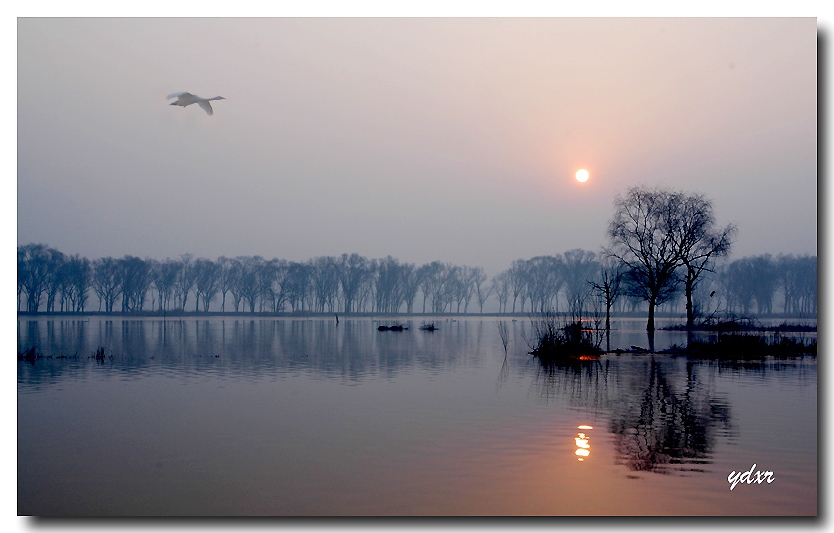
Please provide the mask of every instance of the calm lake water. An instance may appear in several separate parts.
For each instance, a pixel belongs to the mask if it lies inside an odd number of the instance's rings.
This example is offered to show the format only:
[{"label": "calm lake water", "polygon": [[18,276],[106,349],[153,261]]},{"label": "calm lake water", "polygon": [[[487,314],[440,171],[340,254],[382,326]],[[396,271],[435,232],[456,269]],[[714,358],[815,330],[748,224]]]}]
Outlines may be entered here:
[{"label": "calm lake water", "polygon": [[[437,332],[419,331],[420,320],[406,321],[406,332],[376,331],[383,319],[283,319],[220,317],[169,320],[90,317],[79,319],[19,319],[18,350],[37,344],[44,357],[32,363],[18,361],[18,514],[43,516],[390,515],[816,515],[817,511],[817,361],[810,357],[729,365],[665,355],[612,355],[555,368],[544,368],[528,354],[529,321],[509,321],[510,339],[506,358],[495,318],[436,319]],[[618,320],[611,348],[645,344],[644,321]],[[740,483],[730,490],[728,474],[770,470],[772,483]],[[658,331],[656,347],[685,342],[684,334]],[[103,362],[90,357],[100,345],[107,350]]]}]

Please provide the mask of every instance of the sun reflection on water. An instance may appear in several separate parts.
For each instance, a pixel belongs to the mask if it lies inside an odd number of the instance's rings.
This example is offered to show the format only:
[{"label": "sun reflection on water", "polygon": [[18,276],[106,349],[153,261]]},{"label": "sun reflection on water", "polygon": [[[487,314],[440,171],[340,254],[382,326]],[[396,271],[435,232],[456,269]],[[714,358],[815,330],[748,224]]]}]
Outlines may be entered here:
[{"label": "sun reflection on water", "polygon": [[593,429],[593,427],[589,425],[580,425],[576,428],[582,431],[578,432],[575,438],[575,443],[576,447],[575,454],[580,462],[584,461],[588,457],[590,456],[590,438],[584,431],[588,431]]}]

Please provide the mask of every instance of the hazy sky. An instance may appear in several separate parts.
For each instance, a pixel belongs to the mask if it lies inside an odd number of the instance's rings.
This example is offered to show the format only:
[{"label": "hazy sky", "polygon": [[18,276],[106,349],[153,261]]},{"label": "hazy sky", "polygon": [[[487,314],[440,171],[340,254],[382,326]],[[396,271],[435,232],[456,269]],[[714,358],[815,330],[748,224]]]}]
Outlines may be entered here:
[{"label": "hazy sky", "polygon": [[[484,267],[491,276],[510,266],[511,260],[581,248],[597,251],[603,244],[615,194],[635,184],[663,185],[708,195],[720,223],[734,222],[739,229],[733,257],[765,253],[817,254],[817,24],[814,18],[658,19],[509,18],[487,19],[278,19],[21,19],[17,23],[17,243],[40,242],[91,258],[129,254],[162,259],[188,252],[203,257],[258,255],[296,260],[354,251],[371,258],[390,256],[419,264],[436,260]],[[186,90],[203,97],[222,96],[210,117],[197,106],[171,107],[167,94]],[[591,180],[581,185],[572,177],[578,168],[588,168]]]}]

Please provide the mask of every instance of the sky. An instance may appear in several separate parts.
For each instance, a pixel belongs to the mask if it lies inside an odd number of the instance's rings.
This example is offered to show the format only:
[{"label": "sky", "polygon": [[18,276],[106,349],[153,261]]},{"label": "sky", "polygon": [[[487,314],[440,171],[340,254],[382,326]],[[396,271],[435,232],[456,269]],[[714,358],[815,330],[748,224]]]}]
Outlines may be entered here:
[{"label": "sky", "polygon": [[[719,224],[736,223],[738,232],[732,258],[765,253],[817,254],[817,20],[806,18],[81,18],[20,18],[17,22],[17,243],[43,242],[64,252],[92,258],[131,255],[161,259],[190,253],[197,257],[252,255],[302,261],[318,256],[356,252],[372,259],[390,256],[419,265],[436,260],[485,268],[490,277],[509,267],[513,260],[583,248],[597,252],[605,243],[614,197],[634,185],[664,186],[708,196]],[[175,107],[165,96],[183,90],[205,97],[222,96],[210,117],[197,106]],[[585,184],[573,178],[580,167],[591,173]]]}]

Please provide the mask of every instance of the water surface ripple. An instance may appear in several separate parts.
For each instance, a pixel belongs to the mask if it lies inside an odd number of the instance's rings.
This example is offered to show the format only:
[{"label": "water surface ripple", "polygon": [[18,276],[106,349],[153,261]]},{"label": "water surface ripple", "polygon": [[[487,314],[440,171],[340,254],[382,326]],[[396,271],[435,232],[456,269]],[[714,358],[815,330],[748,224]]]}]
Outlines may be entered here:
[{"label": "water surface ripple", "polygon": [[[170,320],[91,317],[79,319],[19,319],[18,350],[36,345],[43,358],[18,362],[18,513],[48,516],[441,515],[809,515],[817,514],[817,369],[815,357],[727,364],[661,355],[608,355],[592,360],[544,367],[528,354],[529,325],[521,320],[509,322],[511,337],[506,357],[494,318],[436,318],[437,332],[420,331],[413,320],[403,332],[379,332],[370,318],[333,320],[220,318]],[[774,483],[738,485],[730,492],[727,477],[732,471],[749,470],[753,464],[775,473]],[[639,339],[641,322],[620,321],[611,344]],[[665,332],[662,343],[680,342],[676,332]],[[105,347],[105,358],[92,357],[99,346]]]}]

